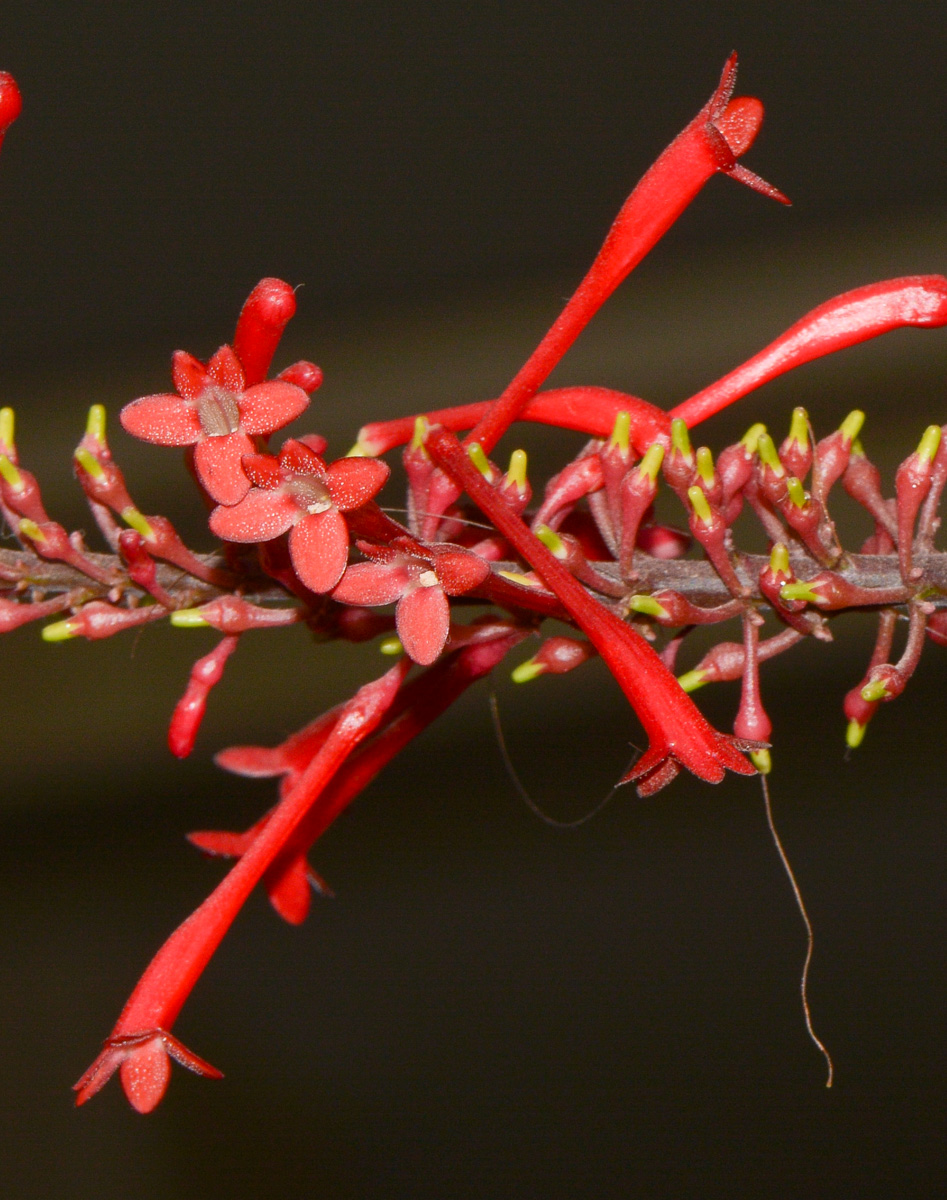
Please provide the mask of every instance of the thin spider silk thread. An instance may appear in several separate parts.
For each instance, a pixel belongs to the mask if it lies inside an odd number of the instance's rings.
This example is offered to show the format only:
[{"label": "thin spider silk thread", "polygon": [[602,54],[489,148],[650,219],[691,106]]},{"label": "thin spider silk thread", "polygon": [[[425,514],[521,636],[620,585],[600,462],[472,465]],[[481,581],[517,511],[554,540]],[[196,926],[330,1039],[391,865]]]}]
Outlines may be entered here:
[{"label": "thin spider silk thread", "polygon": [[[617,784],[582,817],[569,821],[562,821],[552,817],[543,810],[532,798],[522,782],[514,766],[506,744],[499,713],[497,697],[495,691],[489,694],[489,703],[494,729],[502,759],[512,783],[523,801],[533,814],[552,827],[564,830],[578,828],[589,821],[603,810],[619,790],[620,784]],[[629,763],[623,775],[628,771],[641,753],[637,752]]]},{"label": "thin spider silk thread", "polygon": [[808,1035],[825,1059],[828,1073],[826,1083],[827,1088],[832,1088],[834,1077],[834,1067],[832,1059],[825,1045],[817,1035],[813,1026],[808,998],[808,976],[813,955],[814,943],[813,929],[797,882],[775,825],[766,774],[761,774],[760,778],[762,787],[766,817],[771,837],[791,886],[799,912],[804,923],[807,935],[807,949],[801,975],[800,988],[803,1012]]}]

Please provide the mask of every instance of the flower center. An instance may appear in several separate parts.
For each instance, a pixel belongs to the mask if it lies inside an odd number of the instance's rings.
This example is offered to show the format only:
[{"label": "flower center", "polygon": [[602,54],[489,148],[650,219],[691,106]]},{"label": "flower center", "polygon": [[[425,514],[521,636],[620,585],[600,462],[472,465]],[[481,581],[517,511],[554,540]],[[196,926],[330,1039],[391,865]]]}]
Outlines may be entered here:
[{"label": "flower center", "polygon": [[297,477],[286,484],[286,490],[310,515],[327,511],[333,506],[328,489],[317,478]]},{"label": "flower center", "polygon": [[209,385],[201,394],[197,403],[197,412],[204,433],[208,436],[225,436],[237,432],[240,422],[240,414],[236,399],[233,393],[214,385]]},{"label": "flower center", "polygon": [[418,586],[423,587],[434,587],[439,586],[439,582],[435,573],[433,570],[423,570],[418,577]]}]

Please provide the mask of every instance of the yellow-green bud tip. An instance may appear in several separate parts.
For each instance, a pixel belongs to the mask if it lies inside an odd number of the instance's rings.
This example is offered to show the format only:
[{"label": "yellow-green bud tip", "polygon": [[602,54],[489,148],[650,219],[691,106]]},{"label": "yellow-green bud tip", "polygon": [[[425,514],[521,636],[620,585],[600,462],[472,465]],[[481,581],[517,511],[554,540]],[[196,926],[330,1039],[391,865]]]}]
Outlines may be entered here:
[{"label": "yellow-green bud tip", "polygon": [[92,453],[83,447],[79,447],[74,453],[74,459],[85,472],[94,478],[100,478],[104,473],[104,469]]},{"label": "yellow-green bud tip", "polygon": [[473,464],[488,482],[493,482],[494,476],[493,470],[487,457],[483,449],[479,443],[473,442],[467,448],[467,453]]},{"label": "yellow-green bud tip", "polygon": [[866,419],[864,412],[856,409],[849,413],[839,427],[845,441],[852,443],[858,436]]},{"label": "yellow-green bud tip", "polygon": [[419,415],[415,419],[412,437],[410,444],[410,450],[415,452],[424,449],[424,445],[429,431],[429,424],[423,415]]},{"label": "yellow-green bud tip", "polygon": [[644,594],[636,594],[627,599],[626,605],[629,612],[635,612],[665,620],[669,618],[667,610],[657,601],[652,596]]},{"label": "yellow-green bud tip", "polygon": [[925,431],[918,446],[917,453],[919,459],[928,464],[932,462],[938,451],[941,439],[941,427],[937,425],[929,425]]},{"label": "yellow-green bud tip", "polygon": [[515,488],[519,491],[523,491],[526,486],[528,461],[526,451],[517,448],[511,455],[510,462],[506,478],[506,486]]},{"label": "yellow-green bud tip", "polygon": [[663,460],[665,451],[663,445],[659,443],[654,443],[649,447],[638,466],[637,470],[640,474],[648,477],[652,483],[656,482]]},{"label": "yellow-green bud tip", "polygon": [[696,465],[697,471],[701,478],[708,487],[712,486],[714,482],[714,465],[712,453],[708,447],[702,446],[696,451]]},{"label": "yellow-green bud tip", "polygon": [[393,657],[401,655],[404,651],[403,644],[397,636],[391,636],[383,639],[379,644],[379,650],[381,654]]},{"label": "yellow-green bud tip", "polygon": [[3,407],[0,411],[0,445],[12,449],[14,445],[15,423],[15,417],[14,410],[10,407]]},{"label": "yellow-green bud tip", "polygon": [[20,534],[33,541],[43,543],[47,540],[37,523],[29,519],[21,519],[18,528]]},{"label": "yellow-green bud tip", "polygon": [[89,410],[86,426],[86,434],[104,446],[106,440],[106,410],[103,404],[93,404]]},{"label": "yellow-green bud tip", "polygon": [[617,449],[624,455],[629,454],[630,440],[630,411],[621,411],[616,414],[613,430],[609,444],[613,448]]},{"label": "yellow-green bud tip", "polygon": [[713,517],[710,507],[703,489],[697,485],[693,485],[688,490],[688,497],[695,513],[696,517],[703,523],[708,525],[711,524]]},{"label": "yellow-green bud tip", "polygon": [[0,454],[0,474],[7,483],[13,488],[17,490],[22,490],[22,477],[17,468],[6,454]]},{"label": "yellow-green bud tip", "polygon": [[808,582],[801,581],[784,584],[780,590],[780,597],[784,600],[790,601],[803,600],[809,603],[817,604],[821,598]]},{"label": "yellow-green bud tip", "polygon": [[120,513],[122,517],[128,525],[139,533],[143,538],[148,539],[154,535],[151,527],[142,513],[138,510],[134,508],[127,508]]},{"label": "yellow-green bud tip", "polygon": [[546,667],[541,663],[535,661],[535,659],[530,659],[517,666],[511,673],[511,679],[514,683],[521,684],[527,683],[545,673]]},{"label": "yellow-green bud tip", "polygon": [[58,621],[43,627],[41,631],[41,636],[44,641],[53,643],[71,639],[77,636],[71,620],[67,619]]},{"label": "yellow-green bud tip", "polygon": [[787,489],[789,497],[795,507],[801,509],[805,507],[807,502],[807,498],[804,487],[799,479],[794,476],[787,478]]},{"label": "yellow-green bud tip", "polygon": [[671,431],[672,453],[677,454],[689,461],[692,456],[691,444],[686,423],[680,418],[674,418],[671,423]]},{"label": "yellow-green bud tip", "polygon": [[346,453],[345,457],[374,457],[373,453],[362,441],[357,441]]},{"label": "yellow-green bud tip", "polygon": [[550,551],[557,558],[562,559],[567,556],[567,551],[565,543],[557,533],[546,525],[544,524],[539,526],[535,533],[538,538]]},{"label": "yellow-green bud tip", "polygon": [[517,572],[503,570],[496,573],[500,576],[518,585],[531,588],[535,588],[540,586],[539,582],[536,578]]},{"label": "yellow-green bud tip", "polygon": [[798,406],[793,410],[788,440],[798,445],[803,450],[807,449],[809,444],[809,421],[807,412],[804,407]]},{"label": "yellow-green bud tip", "polygon": [[767,431],[765,424],[761,423],[754,423],[741,438],[741,443],[744,447],[747,453],[751,455],[757,452],[759,440]]},{"label": "yellow-green bud tip", "polygon": [[785,473],[785,469],[780,460],[773,440],[768,433],[764,432],[759,435],[757,446],[757,451],[762,462],[771,469],[778,478],[782,478]]},{"label": "yellow-green bud tip", "polygon": [[770,750],[766,748],[750,752],[749,756],[760,775],[766,776],[770,774],[772,769],[772,760]]},{"label": "yellow-green bud tip", "polygon": [[171,625],[178,628],[197,628],[206,627],[210,624],[203,616],[200,609],[196,608],[190,609],[181,609],[171,613],[169,620]]},{"label": "yellow-green bud tip", "polygon": [[851,749],[857,749],[861,744],[867,730],[867,724],[861,724],[857,720],[853,719],[849,721],[846,731],[846,744]]},{"label": "yellow-green bud tip", "polygon": [[882,680],[873,680],[866,684],[861,691],[861,696],[863,700],[870,703],[881,701],[888,698],[890,694]]},{"label": "yellow-green bud tip", "polygon": [[787,545],[777,541],[772,547],[770,559],[770,570],[775,574],[779,574],[790,575],[790,565]]},{"label": "yellow-green bud tip", "polygon": [[695,691],[706,684],[706,672],[695,668],[685,673],[678,677],[677,681],[683,690],[688,693]]}]

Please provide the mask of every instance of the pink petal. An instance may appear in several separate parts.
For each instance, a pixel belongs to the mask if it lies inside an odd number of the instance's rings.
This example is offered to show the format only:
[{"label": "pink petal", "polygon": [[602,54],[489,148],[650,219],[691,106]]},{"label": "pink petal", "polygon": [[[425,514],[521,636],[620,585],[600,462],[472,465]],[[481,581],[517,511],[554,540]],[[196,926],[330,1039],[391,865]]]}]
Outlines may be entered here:
[{"label": "pink petal", "polygon": [[278,460],[274,455],[262,454],[243,455],[242,461],[243,471],[254,486],[270,489],[276,489],[281,482]]},{"label": "pink petal", "polygon": [[435,661],[443,649],[449,633],[449,604],[441,588],[435,586],[425,587],[421,586],[411,591],[399,602],[396,611],[396,626],[399,637],[409,657],[420,665],[429,665]]},{"label": "pink petal", "polygon": [[244,391],[245,381],[243,370],[235,353],[228,344],[220,347],[210,360],[208,364],[208,373],[212,380],[222,388],[238,396]]},{"label": "pink petal", "polygon": [[323,482],[326,477],[326,466],[319,453],[301,440],[290,438],[285,440],[279,454],[279,465],[282,471],[289,475],[309,475],[317,477]]},{"label": "pink petal", "polygon": [[409,574],[401,564],[357,563],[348,567],[341,581],[332,593],[332,598],[344,604],[375,606],[393,603],[401,598],[409,584]]},{"label": "pink petal", "polygon": [[123,428],[132,435],[155,444],[173,446],[193,445],[204,435],[196,410],[178,395],[166,394],[154,394],[136,399],[122,409],[120,419]]},{"label": "pink petal", "polygon": [[254,449],[253,443],[245,433],[239,431],[230,434],[206,437],[196,445],[194,457],[195,468],[203,485],[209,494],[219,505],[235,505],[246,496],[250,488],[250,483],[243,470],[241,460],[243,455],[253,453]]},{"label": "pink petal", "polygon": [[290,924],[299,925],[304,921],[310,909],[312,894],[308,873],[308,866],[304,854],[299,854],[286,865],[280,864],[279,870],[272,870],[265,875],[263,881],[270,901],[277,913]]},{"label": "pink petal", "polygon": [[161,1100],[166,1090],[170,1076],[170,1063],[165,1045],[159,1035],[131,1051],[122,1063],[120,1069],[121,1082],[128,1100],[139,1113],[145,1114],[151,1112]]},{"label": "pink petal", "polygon": [[331,591],[340,580],[347,566],[349,542],[348,531],[344,518],[333,508],[324,512],[307,515],[295,525],[290,535],[289,543],[290,555],[296,573],[305,586],[317,594]]},{"label": "pink petal", "polygon": [[208,374],[205,365],[189,353],[182,351],[176,351],[172,358],[172,377],[176,390],[184,399],[191,400],[196,399],[207,385]]},{"label": "pink petal", "polygon": [[390,474],[390,468],[382,460],[360,457],[338,459],[328,467],[327,485],[334,504],[343,512],[358,508],[373,498],[384,485]]},{"label": "pink petal", "polygon": [[238,400],[243,428],[252,435],[267,435],[291,422],[303,413],[310,403],[309,398],[302,389],[293,384],[279,381],[271,381],[256,385],[246,390]]},{"label": "pink petal", "polygon": [[254,839],[245,832],[241,833],[223,831],[209,830],[207,831],[195,831],[186,835],[188,841],[203,852],[209,855],[233,858],[240,858]]},{"label": "pink petal", "polygon": [[270,777],[283,774],[288,768],[285,762],[281,746],[276,748],[246,745],[230,747],[217,753],[214,757],[215,764],[223,769],[239,775],[250,777]]},{"label": "pink petal", "polygon": [[290,528],[298,516],[299,510],[294,500],[279,490],[251,488],[240,502],[231,506],[221,505],[212,512],[209,521],[210,528],[215,535],[227,541],[236,542],[263,542],[278,536]]},{"label": "pink petal", "polygon": [[438,580],[448,595],[460,595],[482,584],[490,573],[490,567],[484,560],[473,554],[458,550],[448,550],[434,557],[433,567]]}]

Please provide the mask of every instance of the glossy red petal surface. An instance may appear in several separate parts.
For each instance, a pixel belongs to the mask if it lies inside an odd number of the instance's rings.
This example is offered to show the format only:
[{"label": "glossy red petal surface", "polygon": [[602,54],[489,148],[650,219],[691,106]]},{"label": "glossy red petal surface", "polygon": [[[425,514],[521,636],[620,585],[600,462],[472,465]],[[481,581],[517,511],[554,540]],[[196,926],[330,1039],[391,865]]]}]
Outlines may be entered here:
[{"label": "glossy red petal surface", "polygon": [[382,460],[360,457],[338,459],[328,467],[327,485],[334,504],[343,512],[358,508],[373,498],[382,489],[390,474],[390,468]]},{"label": "glossy red petal surface", "polygon": [[251,435],[267,435],[291,422],[303,413],[310,403],[309,398],[301,388],[289,383],[278,381],[271,381],[248,388],[238,400],[243,428]]},{"label": "glossy red petal surface", "polygon": [[222,436],[206,437],[197,444],[194,455],[194,465],[201,482],[213,500],[222,505],[235,505],[246,496],[250,488],[250,483],[243,470],[241,458],[254,451],[253,443],[245,433],[236,432]]},{"label": "glossy red petal surface", "polygon": [[209,520],[210,528],[215,535],[225,540],[235,542],[256,542],[267,541],[283,533],[290,528],[298,516],[299,510],[295,502],[281,491],[255,488],[249,490],[241,501],[231,506],[221,505],[212,512]]},{"label": "glossy red petal surface", "polygon": [[293,859],[278,872],[268,872],[264,877],[264,884],[272,906],[281,917],[290,924],[299,925],[304,921],[310,910],[312,893],[305,856],[301,854]]},{"label": "glossy red petal surface", "polygon": [[399,564],[355,563],[348,567],[339,584],[332,593],[333,598],[343,603],[355,605],[377,606],[393,603],[402,597],[411,580],[406,569]]},{"label": "glossy red petal surface", "polygon": [[136,399],[122,409],[120,419],[123,428],[130,434],[141,439],[158,445],[177,446],[193,445],[204,435],[196,410],[178,395],[170,394],[155,394]]},{"label": "glossy red petal surface", "polygon": [[443,649],[449,633],[449,604],[441,587],[416,587],[399,602],[396,611],[396,624],[398,635],[409,657],[420,665],[429,665],[435,661]]},{"label": "glossy red petal surface", "polygon": [[348,530],[344,519],[334,508],[324,512],[307,515],[295,525],[290,535],[289,548],[294,569],[305,586],[317,593],[330,592],[339,583],[347,564],[349,543]]}]

